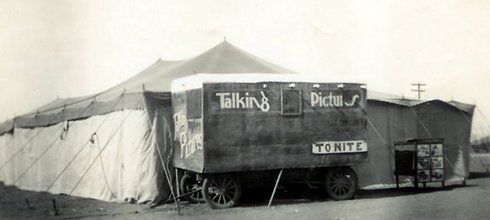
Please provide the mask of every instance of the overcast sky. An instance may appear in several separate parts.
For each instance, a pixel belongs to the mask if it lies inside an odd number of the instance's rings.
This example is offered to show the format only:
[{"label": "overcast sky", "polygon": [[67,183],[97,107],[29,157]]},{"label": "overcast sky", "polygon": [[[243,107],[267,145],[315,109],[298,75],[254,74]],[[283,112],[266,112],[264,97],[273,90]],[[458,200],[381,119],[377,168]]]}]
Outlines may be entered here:
[{"label": "overcast sky", "polygon": [[367,83],[370,90],[415,97],[410,83],[420,82],[428,84],[422,98],[437,98],[477,104],[486,117],[490,117],[490,43],[490,1],[453,0],[435,1],[422,0],[418,1],[394,0],[320,1],[290,0],[262,1],[246,0],[185,1],[151,0],[140,1],[118,0],[77,1],[57,0],[1,0],[0,8],[0,121],[32,110],[58,97],[70,97],[95,93],[111,87],[137,73],[160,58],[173,60],[193,57],[221,42],[225,35],[229,42],[260,57],[303,74],[321,75],[333,81],[350,81]]}]

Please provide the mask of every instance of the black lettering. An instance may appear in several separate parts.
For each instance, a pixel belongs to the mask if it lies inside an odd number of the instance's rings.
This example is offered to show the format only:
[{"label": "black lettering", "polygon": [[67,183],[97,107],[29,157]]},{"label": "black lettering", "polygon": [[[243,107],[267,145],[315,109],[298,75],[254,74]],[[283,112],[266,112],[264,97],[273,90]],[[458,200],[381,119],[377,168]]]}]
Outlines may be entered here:
[{"label": "black lettering", "polygon": [[342,151],[341,147],[341,143],[336,142],[335,144],[334,142],[334,151],[338,152],[336,151]]},{"label": "black lettering", "polygon": [[325,146],[325,148],[326,152],[330,152],[331,148],[330,144],[326,143]]},{"label": "black lettering", "polygon": [[349,147],[349,151],[352,151],[352,146],[355,144],[351,142],[348,142],[347,144]]},{"label": "black lettering", "polygon": [[318,148],[318,152],[321,152],[321,147],[324,145],[320,143],[318,143],[314,145]]},{"label": "black lettering", "polygon": [[356,142],[356,145],[357,151],[362,151],[362,146],[361,148],[362,142]]}]

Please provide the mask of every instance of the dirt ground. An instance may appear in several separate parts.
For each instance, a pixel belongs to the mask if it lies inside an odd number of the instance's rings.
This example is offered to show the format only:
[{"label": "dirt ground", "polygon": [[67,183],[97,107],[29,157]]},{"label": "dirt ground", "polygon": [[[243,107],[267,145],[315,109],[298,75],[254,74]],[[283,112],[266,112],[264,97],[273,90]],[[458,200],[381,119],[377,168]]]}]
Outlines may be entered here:
[{"label": "dirt ground", "polygon": [[[267,202],[270,192],[260,191],[246,192],[242,202],[238,207],[221,210],[212,210],[205,204],[194,204],[182,203],[181,210],[181,215],[178,215],[176,206],[172,202],[152,209],[149,205],[111,203],[90,199],[21,190],[11,186],[5,186],[0,183],[0,219],[164,219],[279,219],[283,220],[288,219],[489,219],[490,213],[488,206],[490,202],[490,178],[486,175],[480,175],[468,180],[466,186],[458,185],[420,189],[408,188],[381,190],[361,190],[354,200],[340,201],[332,201],[325,198],[321,190],[311,190],[301,186],[280,189],[272,206],[268,209]],[[53,207],[53,200],[55,201],[56,212]]]}]

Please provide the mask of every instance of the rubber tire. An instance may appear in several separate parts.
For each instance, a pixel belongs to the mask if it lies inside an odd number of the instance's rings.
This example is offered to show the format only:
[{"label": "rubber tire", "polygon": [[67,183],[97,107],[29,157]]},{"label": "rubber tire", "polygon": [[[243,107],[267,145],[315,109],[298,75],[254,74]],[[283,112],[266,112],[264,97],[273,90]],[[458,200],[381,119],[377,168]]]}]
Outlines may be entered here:
[{"label": "rubber tire", "polygon": [[[327,194],[331,199],[336,200],[343,200],[352,199],[354,196],[357,190],[358,183],[358,179],[356,173],[349,167],[341,167],[337,168],[332,168],[328,170],[325,179],[324,183]],[[349,181],[351,183],[346,183],[348,186],[348,191],[342,194],[335,193],[335,188],[330,186],[333,184],[332,181],[335,177],[334,176],[336,175],[340,175],[345,181]]]},{"label": "rubber tire", "polygon": [[[188,192],[187,187],[190,182],[192,184],[197,181],[196,180],[194,176],[188,175],[184,175],[181,179],[179,186],[182,193],[182,194],[186,194]],[[196,192],[199,197],[193,196],[194,194],[183,196],[188,202],[193,203],[201,203],[205,202],[205,201],[202,194],[202,185],[200,190]]]},{"label": "rubber tire", "polygon": [[[207,177],[204,180],[202,187],[202,192],[204,199],[209,206],[213,209],[221,209],[234,207],[239,202],[242,192],[241,182],[236,178],[230,175],[211,175]],[[219,180],[219,178],[231,181],[235,188],[234,193],[234,195],[229,202],[225,204],[221,204],[214,202],[212,198],[211,199],[210,188],[211,186],[217,184]]]}]

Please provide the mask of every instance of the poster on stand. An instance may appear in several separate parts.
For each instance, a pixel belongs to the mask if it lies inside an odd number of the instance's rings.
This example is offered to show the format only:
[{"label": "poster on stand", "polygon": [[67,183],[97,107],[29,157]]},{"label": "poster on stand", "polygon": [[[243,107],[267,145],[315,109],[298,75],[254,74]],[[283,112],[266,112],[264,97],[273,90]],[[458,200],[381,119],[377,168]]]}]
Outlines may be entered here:
[{"label": "poster on stand", "polygon": [[431,172],[431,177],[430,175],[431,181],[443,181],[444,177],[444,170],[442,169],[433,169]]},{"label": "poster on stand", "polygon": [[417,145],[417,156],[420,157],[425,157],[430,156],[430,145],[426,144],[420,144],[422,145]]},{"label": "poster on stand", "polygon": [[443,149],[442,144],[432,144],[431,147],[431,156],[442,156],[443,154]]},{"label": "poster on stand", "polygon": [[429,169],[430,167],[430,162],[428,157],[420,157],[422,158],[417,158],[417,169],[420,170]]},{"label": "poster on stand", "polygon": [[430,175],[429,170],[419,170],[417,173],[417,177],[420,183],[421,182],[428,182],[430,179]]},{"label": "poster on stand", "polygon": [[431,168],[434,169],[440,169],[444,168],[443,163],[443,158],[442,156],[440,157],[431,157]]}]

